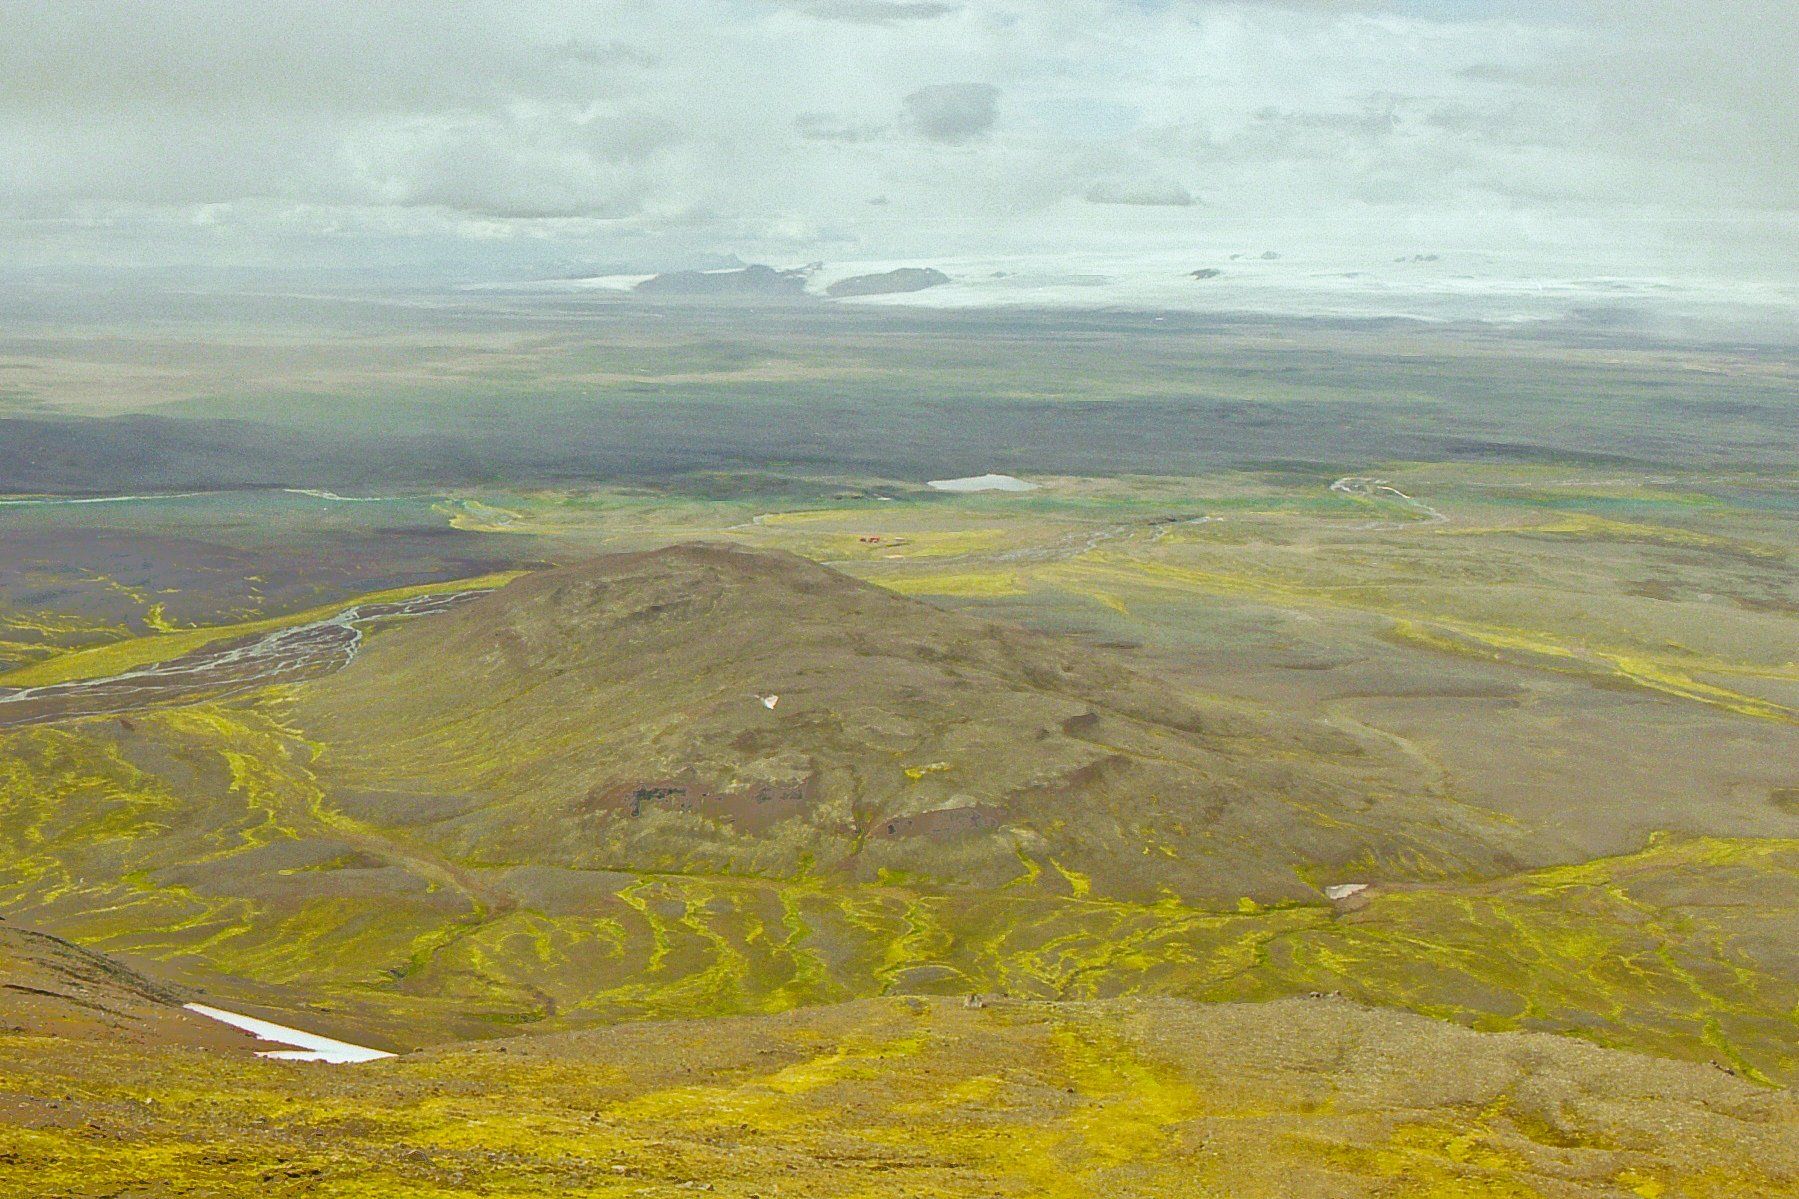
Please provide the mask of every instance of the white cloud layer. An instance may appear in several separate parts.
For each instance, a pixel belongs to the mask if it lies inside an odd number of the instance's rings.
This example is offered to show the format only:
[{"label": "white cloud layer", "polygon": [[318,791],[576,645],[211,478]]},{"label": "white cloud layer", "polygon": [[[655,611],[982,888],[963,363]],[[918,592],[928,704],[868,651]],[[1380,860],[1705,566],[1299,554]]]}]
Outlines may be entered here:
[{"label": "white cloud layer", "polygon": [[631,262],[722,251],[792,260],[1143,249],[1209,244],[1278,224],[1289,241],[1356,238],[1537,254],[1616,252],[1619,269],[1791,270],[1799,191],[1799,83],[1789,54],[1799,42],[1799,6],[1787,1],[1289,0],[653,0],[261,0],[0,0],[0,235],[25,261],[211,253],[273,267],[316,258],[333,242],[441,264],[477,243],[514,242],[538,260]]}]

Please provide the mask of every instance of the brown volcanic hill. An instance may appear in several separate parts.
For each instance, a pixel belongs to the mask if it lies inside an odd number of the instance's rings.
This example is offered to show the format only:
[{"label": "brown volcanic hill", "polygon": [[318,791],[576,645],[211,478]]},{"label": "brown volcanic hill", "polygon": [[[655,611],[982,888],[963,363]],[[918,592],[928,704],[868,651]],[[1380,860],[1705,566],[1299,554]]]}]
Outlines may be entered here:
[{"label": "brown volcanic hill", "polygon": [[1311,726],[1208,709],[1096,652],[908,600],[790,554],[688,544],[653,552],[613,555],[527,577],[456,612],[380,634],[341,674],[298,688],[293,719],[322,748],[315,767],[346,814],[413,828],[462,861],[698,872],[793,874],[817,870],[876,880],[884,870],[946,884],[990,887],[1057,870],[1073,894],[1316,897],[1308,882],[1358,871],[1402,876],[1420,869],[1499,870],[1508,865],[1505,827],[1404,794],[1391,768],[1342,736]]}]

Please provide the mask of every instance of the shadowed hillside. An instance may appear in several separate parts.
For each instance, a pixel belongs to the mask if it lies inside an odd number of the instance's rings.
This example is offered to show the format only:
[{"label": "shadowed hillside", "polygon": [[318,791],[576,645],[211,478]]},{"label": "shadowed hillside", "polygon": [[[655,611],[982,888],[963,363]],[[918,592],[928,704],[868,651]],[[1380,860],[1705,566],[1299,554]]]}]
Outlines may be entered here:
[{"label": "shadowed hillside", "polygon": [[103,955],[92,953],[54,936],[0,924],[0,1025],[7,1033],[46,1036],[77,1042],[105,1041],[122,1045],[184,1045],[215,1049],[249,1047],[254,1040],[234,1029],[183,1010],[186,997]]}]

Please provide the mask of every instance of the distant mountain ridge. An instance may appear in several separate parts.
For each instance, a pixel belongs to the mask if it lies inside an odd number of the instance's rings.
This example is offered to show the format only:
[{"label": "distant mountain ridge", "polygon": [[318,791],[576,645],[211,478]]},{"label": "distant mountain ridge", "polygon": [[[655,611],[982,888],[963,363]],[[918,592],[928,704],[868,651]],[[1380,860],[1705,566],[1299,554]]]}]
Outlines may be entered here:
[{"label": "distant mountain ridge", "polygon": [[760,299],[802,296],[811,272],[805,269],[778,269],[762,264],[752,264],[739,269],[707,271],[687,270],[658,274],[635,285],[634,291],[640,294],[662,297],[736,299]]},{"label": "distant mountain ridge", "polygon": [[833,298],[849,298],[878,295],[911,293],[951,283],[950,276],[934,268],[915,268],[907,267],[885,272],[852,276],[835,282],[826,287],[825,294]]}]

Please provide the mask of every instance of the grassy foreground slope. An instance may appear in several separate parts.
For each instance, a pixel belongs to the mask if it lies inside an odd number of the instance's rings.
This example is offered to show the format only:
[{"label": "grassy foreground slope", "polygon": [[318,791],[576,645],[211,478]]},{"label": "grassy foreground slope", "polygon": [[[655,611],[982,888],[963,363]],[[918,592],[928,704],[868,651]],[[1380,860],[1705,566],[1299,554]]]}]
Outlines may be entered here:
[{"label": "grassy foreground slope", "polygon": [[57,1030],[17,1022],[19,995],[0,992],[0,1191],[43,1198],[131,1195],[404,1196],[682,1195],[700,1191],[736,1196],[1172,1196],[1284,1199],[1290,1196],[1536,1199],[1716,1199],[1799,1195],[1799,1102],[1716,1071],[1529,1034],[1489,1035],[1328,999],[1253,1005],[1197,1005],[1175,1000],[1061,1004],[1003,1001],[980,1008],[917,998],[859,1002],[765,1017],[661,1023],[436,1049],[350,1068],[275,1062],[188,1044],[134,1044],[103,1029]]}]

